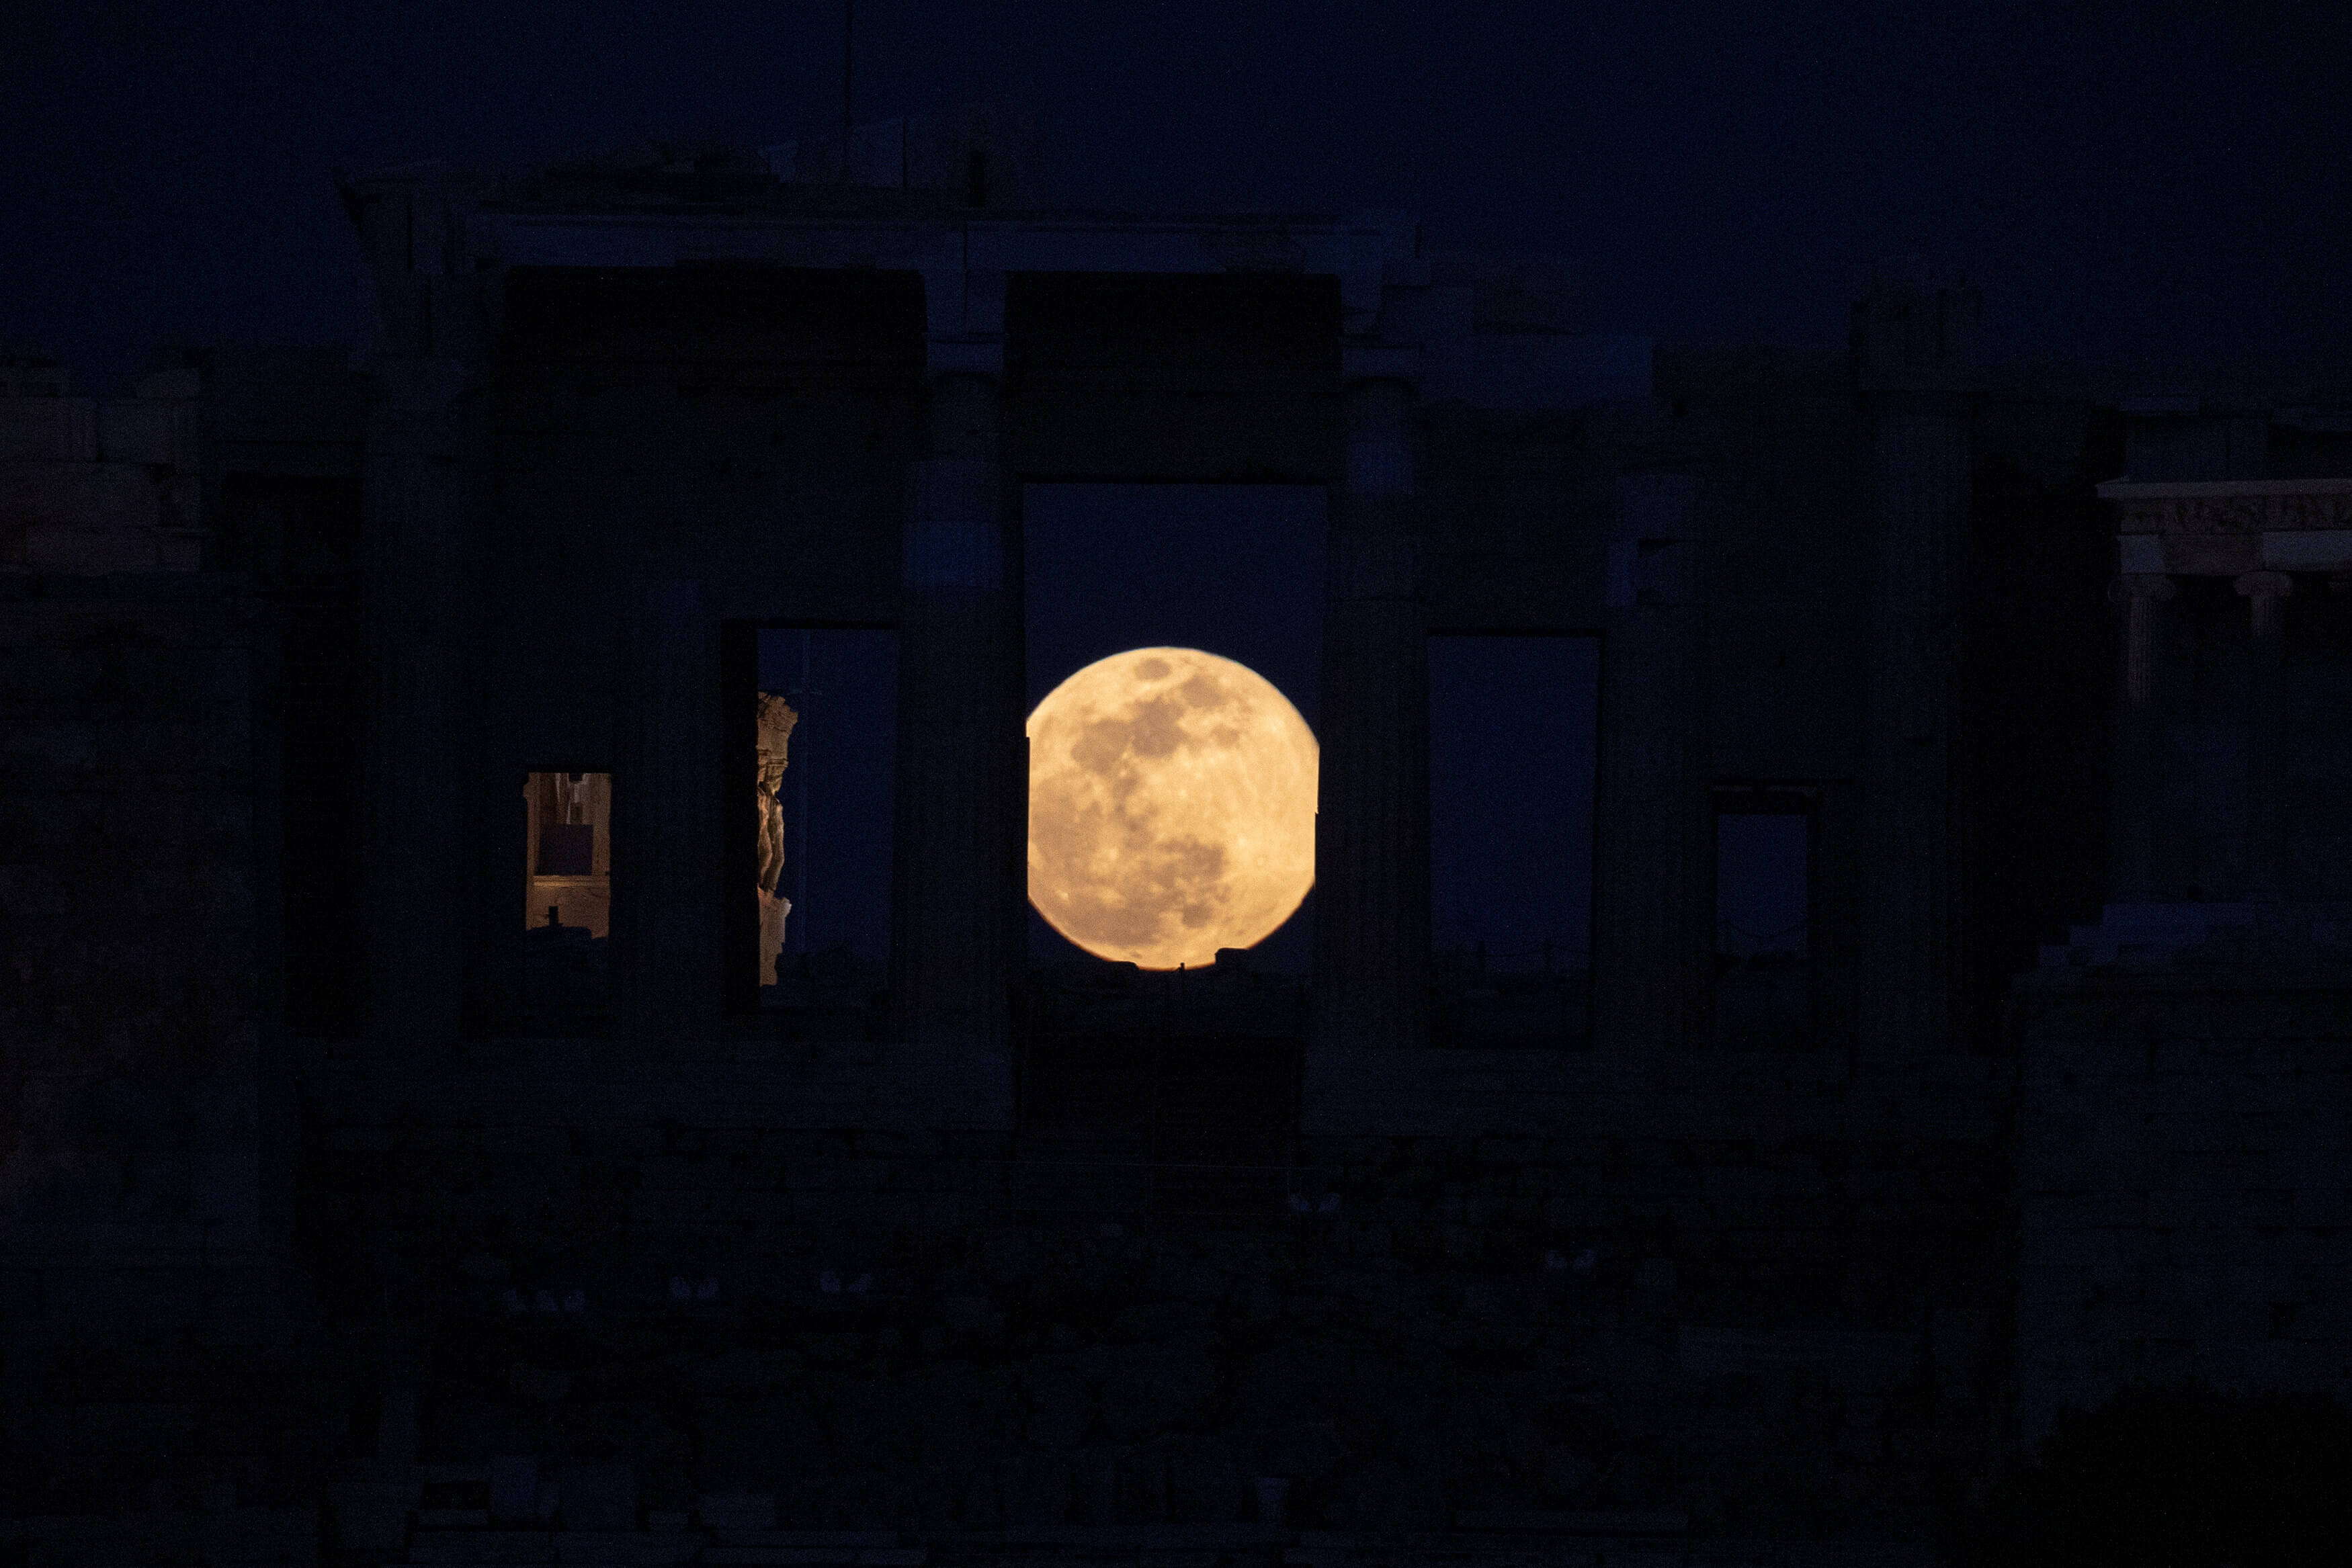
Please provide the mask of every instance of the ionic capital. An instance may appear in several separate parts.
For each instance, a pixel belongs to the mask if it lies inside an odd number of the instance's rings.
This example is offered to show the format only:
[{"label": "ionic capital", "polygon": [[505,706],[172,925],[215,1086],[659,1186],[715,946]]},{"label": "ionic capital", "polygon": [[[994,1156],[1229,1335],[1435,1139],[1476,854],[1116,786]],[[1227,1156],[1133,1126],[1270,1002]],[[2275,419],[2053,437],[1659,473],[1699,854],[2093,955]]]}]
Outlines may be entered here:
[{"label": "ionic capital", "polygon": [[2235,580],[2236,591],[2249,600],[2252,631],[2258,643],[2274,650],[2283,621],[2284,601],[2292,593],[2292,579],[2285,573],[2273,570],[2259,570],[2240,575]]}]

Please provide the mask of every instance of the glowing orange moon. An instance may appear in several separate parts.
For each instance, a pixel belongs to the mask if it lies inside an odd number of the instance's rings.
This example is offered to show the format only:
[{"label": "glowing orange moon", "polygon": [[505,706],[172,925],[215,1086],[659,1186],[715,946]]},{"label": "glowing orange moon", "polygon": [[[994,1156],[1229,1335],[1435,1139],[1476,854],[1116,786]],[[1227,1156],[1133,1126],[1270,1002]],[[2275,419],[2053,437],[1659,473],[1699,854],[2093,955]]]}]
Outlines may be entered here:
[{"label": "glowing orange moon", "polygon": [[1209,964],[1219,947],[1247,948],[1271,934],[1294,914],[1313,884],[1318,749],[1312,732],[1279,689],[1239,663],[1195,649],[1150,646],[1119,653],[1078,669],[1045,698],[1029,717],[1028,893],[1032,903],[1056,931],[1091,954],[1155,970]]}]

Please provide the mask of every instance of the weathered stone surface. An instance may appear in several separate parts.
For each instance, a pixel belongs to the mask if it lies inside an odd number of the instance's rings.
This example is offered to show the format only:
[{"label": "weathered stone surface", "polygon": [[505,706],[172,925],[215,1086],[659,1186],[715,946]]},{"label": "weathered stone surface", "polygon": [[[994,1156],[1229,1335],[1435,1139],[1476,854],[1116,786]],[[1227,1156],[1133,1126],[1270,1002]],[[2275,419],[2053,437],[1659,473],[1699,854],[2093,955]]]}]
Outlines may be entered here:
[{"label": "weathered stone surface", "polygon": [[[720,233],[684,210],[627,230],[548,209],[507,228],[457,176],[406,171],[352,201],[382,303],[372,421],[335,400],[337,355],[294,378],[322,396],[259,398],[180,370],[85,436],[60,395],[1,478],[0,952],[0,1416],[12,1507],[30,1520],[158,1515],[156,1528],[47,1531],[35,1560],[192,1561],[226,1485],[331,1506],[323,1549],[433,1561],[671,1561],[711,1541],[705,1559],[911,1565],[944,1533],[1003,1531],[989,1551],[1197,1567],[1288,1546],[1260,1514],[1261,1480],[1317,1563],[1557,1558],[1565,1546],[1463,1538],[1621,1531],[1659,1559],[1742,1561],[1740,1542],[1912,1537],[2002,1456],[2010,1352],[2033,1417],[2123,1379],[2183,1371],[2326,1385],[2345,1361],[2343,997],[2316,935],[2295,996],[2221,993],[2245,947],[2184,943],[2178,986],[2066,990],[2016,1060],[1990,1008],[2040,927],[2099,897],[2095,811],[2035,825],[2098,771],[2082,759],[2114,672],[2098,596],[2117,555],[2087,487],[2105,409],[2023,389],[1993,410],[1893,402],[1874,478],[1854,379],[1896,400],[1961,392],[1907,314],[1866,312],[1863,361],[1765,350],[1660,353],[1652,397],[1532,410],[1409,394],[1441,317],[1469,332],[1559,324],[1378,226],[1085,229],[1084,246],[1174,246],[1232,274],[1018,277],[939,263],[950,232],[885,191],[851,239],[743,184],[727,243],[808,245],[788,267],[482,267],[473,239],[691,246]],[[1316,1048],[1261,991],[1221,992],[1261,1075],[1150,1083],[1150,1108],[1087,1100],[1014,1033],[1021,475],[1336,484],[1327,704],[1336,765]],[[1604,638],[1606,822],[1633,822],[1596,919],[1649,967],[1649,998],[1592,1051],[1426,1051],[1420,1040],[1419,640],[1433,626]],[[720,1012],[727,813],[726,628],[797,621],[905,628],[896,1040],[786,1041]],[[1682,965],[1707,835],[1685,810],[1725,777],[1818,786],[1818,1035],[1784,1052],[1710,1051]],[[614,1038],[509,1039],[492,998],[508,949],[462,935],[474,899],[512,930],[513,778],[540,767],[610,767],[623,811],[614,940],[632,989]],[[339,686],[235,609],[228,573],[186,571],[176,587],[92,572],[188,560],[189,497],[352,472],[366,444],[369,657]],[[384,744],[307,842],[370,834],[389,915],[348,969],[375,977],[374,1035],[295,1027],[270,1000],[289,966],[329,990],[344,971],[289,954],[324,907],[276,825],[360,755],[320,741],[281,765],[282,716],[358,709]],[[2308,891],[2335,877],[2343,672],[2316,658],[2287,673],[2312,801],[2284,832]],[[331,518],[289,490],[215,541],[278,612],[306,571],[334,576]],[[756,722],[762,978],[782,940],[780,781],[793,715],[767,695]],[[1942,866],[1964,815],[1985,874],[1961,901]],[[1134,1012],[1186,1070],[1195,1014]],[[188,466],[196,393],[230,431]],[[1884,1044],[1857,1051],[1854,998],[1874,987]],[[929,246],[831,271],[845,244]],[[955,246],[1034,242],[1016,218]],[[1981,580],[1945,580],[1964,532]]]},{"label": "weathered stone surface", "polygon": [[2095,991],[2030,994],[2018,1155],[2022,1232],[2017,1338],[2026,1434],[2045,1434],[2062,1408],[2095,1406],[2126,1383],[2195,1375],[2226,1387],[2315,1386],[2352,1396],[2342,1372],[2352,1324],[2325,1307],[2329,1292],[2352,1281],[2341,1172],[2352,1157],[2352,1072],[2334,1043],[2349,980],[2317,986],[2242,977],[2223,994],[2163,976],[2095,975]]}]

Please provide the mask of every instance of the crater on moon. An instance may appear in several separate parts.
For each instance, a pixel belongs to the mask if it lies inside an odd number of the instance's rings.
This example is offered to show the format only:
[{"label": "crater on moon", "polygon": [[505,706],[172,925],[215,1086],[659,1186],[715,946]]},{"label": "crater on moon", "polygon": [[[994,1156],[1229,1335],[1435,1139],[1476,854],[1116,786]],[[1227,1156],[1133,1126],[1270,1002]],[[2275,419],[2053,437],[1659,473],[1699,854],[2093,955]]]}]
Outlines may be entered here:
[{"label": "crater on moon", "polygon": [[1248,948],[1270,935],[1294,914],[1312,885],[1318,750],[1311,730],[1278,689],[1242,664],[1193,648],[1132,649],[1081,668],[1049,694],[1030,716],[1028,886],[1031,902],[1058,933],[1092,954],[1156,970],[1208,964],[1219,947]]}]

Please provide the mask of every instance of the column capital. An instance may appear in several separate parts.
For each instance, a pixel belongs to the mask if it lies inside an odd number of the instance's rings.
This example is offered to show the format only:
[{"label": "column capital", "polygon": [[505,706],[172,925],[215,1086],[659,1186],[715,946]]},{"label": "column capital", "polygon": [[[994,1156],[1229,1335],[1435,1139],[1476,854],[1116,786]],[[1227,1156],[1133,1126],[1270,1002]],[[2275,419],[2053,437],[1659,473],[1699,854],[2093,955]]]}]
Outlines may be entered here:
[{"label": "column capital", "polygon": [[2259,644],[2271,645],[2275,652],[2275,636],[2282,623],[2284,600],[2292,594],[2292,579],[2285,573],[2273,570],[2258,570],[2239,575],[2234,580],[2235,592],[2248,599],[2251,614],[2251,628]]},{"label": "column capital", "polygon": [[2177,585],[2170,575],[2145,573],[2124,573],[2110,584],[2108,595],[2111,603],[2134,599],[2172,600],[2178,592]]}]

